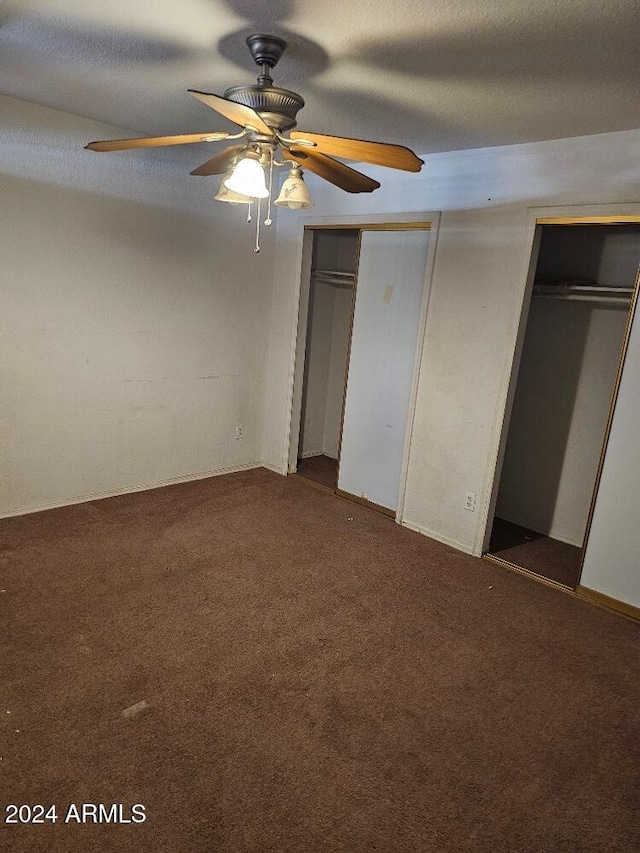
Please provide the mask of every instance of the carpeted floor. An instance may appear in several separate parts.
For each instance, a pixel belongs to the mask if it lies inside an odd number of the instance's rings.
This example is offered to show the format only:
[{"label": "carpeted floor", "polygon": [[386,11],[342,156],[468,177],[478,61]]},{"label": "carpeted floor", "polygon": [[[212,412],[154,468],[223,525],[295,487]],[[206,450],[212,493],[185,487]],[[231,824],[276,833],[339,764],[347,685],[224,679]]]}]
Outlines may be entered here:
[{"label": "carpeted floor", "polygon": [[[637,624],[399,527],[386,517],[290,478],[257,470],[0,521],[2,541],[0,748],[3,803],[57,805],[58,822],[0,828],[0,849],[14,853],[253,851],[421,853],[628,853],[639,848],[638,791],[640,760],[640,629]],[[102,804],[145,805],[147,822],[118,825],[63,823],[70,804]],[[148,705],[138,713],[122,713],[140,701]]]},{"label": "carpeted floor", "polygon": [[337,460],[331,458],[323,455],[305,458],[297,461],[297,473],[305,478],[328,488],[334,489],[337,485],[338,465]]},{"label": "carpeted floor", "polygon": [[574,589],[578,580],[582,552],[579,548],[496,517],[494,521],[489,549],[489,553],[513,563],[518,566],[529,570],[541,576],[558,582]]}]

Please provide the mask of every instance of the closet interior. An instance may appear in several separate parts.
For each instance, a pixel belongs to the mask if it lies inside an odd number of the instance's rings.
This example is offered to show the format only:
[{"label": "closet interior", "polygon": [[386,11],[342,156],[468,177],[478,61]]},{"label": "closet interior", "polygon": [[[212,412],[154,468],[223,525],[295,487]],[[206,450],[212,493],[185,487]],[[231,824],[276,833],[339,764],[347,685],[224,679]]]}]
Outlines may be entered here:
[{"label": "closet interior", "polygon": [[615,394],[640,261],[640,226],[619,224],[542,225],[534,280],[509,425],[488,552],[495,559],[573,589],[578,584],[590,518],[597,495],[597,486]]},{"label": "closet interior", "polygon": [[358,230],[318,230],[314,232],[302,398],[302,408],[298,449],[297,474],[333,490],[337,485],[338,462],[349,348],[359,236]]}]

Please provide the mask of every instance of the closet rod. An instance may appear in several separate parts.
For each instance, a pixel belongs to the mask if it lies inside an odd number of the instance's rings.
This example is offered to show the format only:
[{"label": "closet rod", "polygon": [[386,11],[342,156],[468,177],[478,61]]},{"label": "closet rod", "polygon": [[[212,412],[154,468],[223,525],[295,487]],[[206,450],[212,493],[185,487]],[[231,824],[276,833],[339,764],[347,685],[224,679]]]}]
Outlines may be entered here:
[{"label": "closet rod", "polygon": [[601,296],[586,294],[570,294],[560,293],[556,294],[548,293],[534,292],[533,297],[566,301],[578,301],[604,303],[621,306],[627,308],[631,299],[631,295],[607,296]]},{"label": "closet rod", "polygon": [[313,269],[313,275],[329,275],[338,277],[353,278],[355,274],[352,272],[348,272],[332,270],[328,270],[320,268]]},{"label": "closet rod", "polygon": [[577,301],[586,301],[613,304],[618,304],[624,306],[628,304],[633,294],[633,290],[627,287],[609,286],[595,283],[571,281],[548,282],[543,280],[534,282],[533,295],[538,297]]},{"label": "closet rod", "polygon": [[597,293],[607,292],[607,294],[614,293],[618,293],[627,295],[631,295],[632,289],[625,287],[618,287],[603,285],[558,285],[569,292],[576,291],[587,291]]}]

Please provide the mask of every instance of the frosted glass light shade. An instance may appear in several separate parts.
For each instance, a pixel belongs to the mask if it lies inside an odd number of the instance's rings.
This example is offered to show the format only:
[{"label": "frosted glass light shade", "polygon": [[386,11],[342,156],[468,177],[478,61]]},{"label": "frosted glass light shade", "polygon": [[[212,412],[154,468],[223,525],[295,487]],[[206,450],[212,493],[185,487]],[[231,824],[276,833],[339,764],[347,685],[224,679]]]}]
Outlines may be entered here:
[{"label": "frosted glass light shade", "polygon": [[250,157],[245,157],[238,162],[230,178],[226,178],[223,182],[228,189],[245,196],[256,198],[266,198],[269,194],[266,184],[264,171],[258,160]]},{"label": "frosted glass light shade", "polygon": [[279,196],[274,202],[276,206],[283,207],[287,207],[291,209],[305,209],[313,207],[309,194],[308,189],[303,179],[302,173],[298,166],[294,166],[282,186]]},{"label": "frosted glass light shade", "polygon": [[216,200],[232,204],[250,204],[253,200],[251,197],[238,193],[228,188],[225,184],[226,179],[231,177],[232,170],[229,170],[222,180],[218,191],[214,198]]}]

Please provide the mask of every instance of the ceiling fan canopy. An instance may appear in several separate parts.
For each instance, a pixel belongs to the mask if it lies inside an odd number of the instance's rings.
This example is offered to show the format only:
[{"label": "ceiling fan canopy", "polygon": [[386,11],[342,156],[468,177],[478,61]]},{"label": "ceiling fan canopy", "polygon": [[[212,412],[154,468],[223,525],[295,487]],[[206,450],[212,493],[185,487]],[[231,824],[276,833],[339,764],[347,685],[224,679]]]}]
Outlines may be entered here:
[{"label": "ceiling fan canopy", "polygon": [[[190,94],[241,128],[237,134],[217,131],[180,135],[91,142],[85,147],[98,152],[228,140],[245,139],[243,143],[231,145],[192,171],[192,175],[203,176],[226,173],[246,156],[258,156],[262,165],[302,167],[350,193],[371,192],[381,186],[378,182],[342,163],[337,157],[412,172],[419,172],[423,163],[410,149],[399,145],[296,131],[297,115],[306,102],[298,93],[274,86],[271,74],[286,48],[287,42],[273,35],[255,34],[245,40],[255,63],[262,69],[255,84],[228,88],[222,96],[189,89]],[[281,150],[282,162],[275,159],[277,150]]]}]

